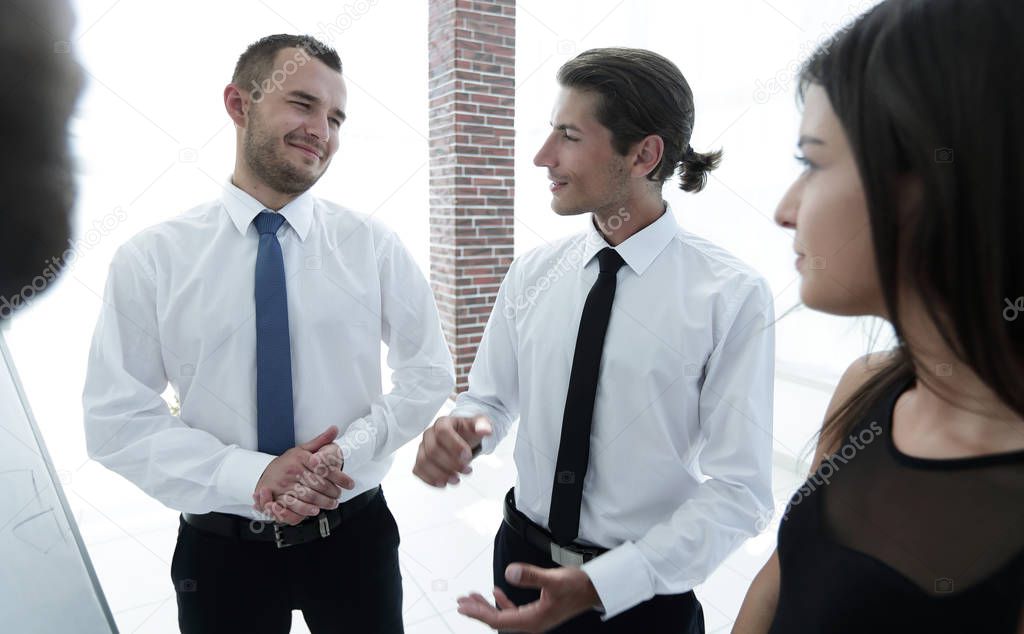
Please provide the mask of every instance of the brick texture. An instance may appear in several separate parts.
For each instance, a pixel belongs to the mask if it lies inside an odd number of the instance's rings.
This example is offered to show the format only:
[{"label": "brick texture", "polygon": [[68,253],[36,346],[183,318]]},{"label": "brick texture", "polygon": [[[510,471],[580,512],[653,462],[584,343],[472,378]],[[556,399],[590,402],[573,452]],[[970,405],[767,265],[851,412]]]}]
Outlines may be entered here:
[{"label": "brick texture", "polygon": [[431,0],[429,14],[430,279],[455,365],[457,393],[466,390],[466,379],[501,282],[513,258],[515,27],[515,0]]}]

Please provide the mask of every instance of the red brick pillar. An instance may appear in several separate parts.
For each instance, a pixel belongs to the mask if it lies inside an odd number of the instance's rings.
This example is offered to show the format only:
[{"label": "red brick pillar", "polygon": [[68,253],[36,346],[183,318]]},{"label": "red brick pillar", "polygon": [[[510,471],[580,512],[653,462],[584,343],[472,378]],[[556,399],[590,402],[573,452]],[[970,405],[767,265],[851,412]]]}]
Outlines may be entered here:
[{"label": "red brick pillar", "polygon": [[443,328],[454,358],[458,392],[465,391],[467,377],[500,283],[511,262],[513,251],[515,14],[515,0],[429,0],[430,245],[431,281],[440,312]]}]

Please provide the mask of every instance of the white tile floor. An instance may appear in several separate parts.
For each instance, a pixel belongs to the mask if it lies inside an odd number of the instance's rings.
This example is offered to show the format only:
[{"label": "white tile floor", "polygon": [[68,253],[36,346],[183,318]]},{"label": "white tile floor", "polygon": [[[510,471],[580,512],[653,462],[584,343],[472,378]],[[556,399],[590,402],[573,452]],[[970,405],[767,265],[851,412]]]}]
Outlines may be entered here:
[{"label": "white tile floor", "polygon": [[[501,517],[501,500],[513,481],[512,451],[514,438],[507,438],[493,455],[476,459],[473,474],[459,485],[440,491],[428,487],[410,474],[418,443],[411,443],[398,452],[393,469],[383,483],[390,507],[397,518],[402,537],[400,556],[404,585],[404,616],[408,634],[487,632],[491,630],[456,613],[456,597],[472,590],[487,594],[492,587],[491,572],[492,539]],[[160,634],[177,632],[175,599],[169,576],[169,565],[176,537],[178,515],[146,497],[143,493],[93,463],[83,468],[68,496],[117,624],[122,634]],[[696,592],[704,607],[708,632],[728,632],[751,579],[772,551],[783,503],[801,482],[791,471],[778,465],[773,476],[778,508],[775,521],[765,533],[741,546]],[[89,477],[118,488],[107,499],[118,501],[101,509],[74,491],[90,489]],[[308,633],[300,612],[294,614],[292,632]]]}]

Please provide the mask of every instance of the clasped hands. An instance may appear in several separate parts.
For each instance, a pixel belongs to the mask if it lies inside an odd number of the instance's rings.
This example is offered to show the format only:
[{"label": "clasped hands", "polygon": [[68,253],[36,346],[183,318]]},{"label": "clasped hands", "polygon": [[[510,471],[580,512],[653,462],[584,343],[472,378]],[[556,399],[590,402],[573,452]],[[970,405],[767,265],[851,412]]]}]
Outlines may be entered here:
[{"label": "clasped hands", "polygon": [[[273,460],[264,471],[253,494],[254,508],[281,523],[296,525],[306,518],[318,515],[322,509],[337,508],[341,490],[354,488],[354,480],[343,472],[344,460],[339,447],[333,442],[339,433],[334,425],[309,442],[298,445]],[[506,580],[513,585],[541,590],[539,600],[523,606],[516,606],[498,587],[493,588],[497,606],[493,606],[477,592],[459,599],[459,612],[503,631],[543,632],[599,604],[599,598],[588,576],[581,570],[571,567],[548,569],[513,562],[506,570]],[[431,486],[442,487],[460,482],[458,474],[471,474],[472,451],[493,431],[487,418],[442,417],[424,434],[413,472]]]},{"label": "clasped hands", "polygon": [[253,494],[253,508],[281,523],[294,525],[325,510],[337,508],[342,489],[352,490],[355,486],[352,478],[343,472],[344,460],[339,446],[333,442],[338,434],[338,428],[334,425],[307,443],[300,444],[277,457],[267,466],[260,478]]}]

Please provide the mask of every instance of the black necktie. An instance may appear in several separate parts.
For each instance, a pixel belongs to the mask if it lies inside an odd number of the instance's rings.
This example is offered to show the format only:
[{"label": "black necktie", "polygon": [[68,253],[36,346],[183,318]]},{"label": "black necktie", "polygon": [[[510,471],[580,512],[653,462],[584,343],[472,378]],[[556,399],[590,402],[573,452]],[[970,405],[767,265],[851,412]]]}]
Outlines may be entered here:
[{"label": "black necktie", "polygon": [[549,517],[549,528],[556,543],[564,547],[574,541],[578,534],[584,481],[588,467],[593,413],[603,346],[616,288],[616,274],[624,262],[616,250],[605,247],[597,255],[600,266],[600,272],[587,297],[581,318],[573,360],[563,418]]}]

